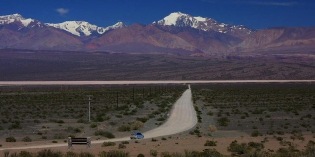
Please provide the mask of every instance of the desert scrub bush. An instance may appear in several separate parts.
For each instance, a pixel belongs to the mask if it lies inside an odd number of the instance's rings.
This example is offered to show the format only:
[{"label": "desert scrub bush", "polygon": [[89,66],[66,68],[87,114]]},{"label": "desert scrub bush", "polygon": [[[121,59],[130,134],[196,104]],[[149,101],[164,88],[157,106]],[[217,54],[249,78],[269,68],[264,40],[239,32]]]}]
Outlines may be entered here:
[{"label": "desert scrub bush", "polygon": [[32,139],[28,136],[25,137],[21,140],[24,142],[32,142]]},{"label": "desert scrub bush", "polygon": [[258,130],[254,130],[251,134],[252,137],[256,137],[261,136],[261,134]]},{"label": "desert scrub bush", "polygon": [[54,134],[53,138],[56,139],[65,139],[66,137],[66,135],[59,133],[55,134]]},{"label": "desert scrub bush", "polygon": [[82,153],[78,154],[78,157],[96,157],[92,154],[87,152],[80,152]]},{"label": "desert scrub bush", "polygon": [[125,144],[129,144],[129,142],[127,141],[123,141],[120,143]]},{"label": "desert scrub bush", "polygon": [[[21,151],[18,156],[21,157],[33,157],[34,155],[29,152],[25,151]],[[11,156],[13,156],[12,154]]]},{"label": "desert scrub bush", "polygon": [[22,129],[22,126],[21,126],[19,121],[16,121],[10,125],[8,129],[10,130],[15,129]]},{"label": "desert scrub bush", "polygon": [[14,137],[10,136],[11,137],[8,137],[4,140],[7,142],[16,142],[16,139]]},{"label": "desert scrub bush", "polygon": [[132,122],[130,127],[131,127],[132,130],[138,130],[143,127],[144,123],[143,125],[143,122],[139,121],[135,121],[133,122]]},{"label": "desert scrub bush", "polygon": [[210,111],[206,113],[208,114],[206,115],[212,116],[215,114],[211,111]]},{"label": "desert scrub bush", "polygon": [[71,152],[67,152],[65,155],[65,157],[77,157],[79,156],[75,153],[70,151]]},{"label": "desert scrub bush", "polygon": [[113,146],[117,145],[116,144],[115,142],[104,142],[102,145],[102,147]]},{"label": "desert scrub bush", "polygon": [[249,141],[248,146],[254,148],[258,150],[262,150],[264,147],[265,146],[261,143],[255,142],[250,142]]},{"label": "desert scrub bush", "polygon": [[121,142],[118,146],[118,149],[125,149],[126,147],[126,145],[122,144]]},{"label": "desert scrub bush", "polygon": [[140,122],[144,123],[149,119],[146,117],[139,117],[135,119],[138,121],[142,121]]},{"label": "desert scrub bush", "polygon": [[182,156],[189,157],[223,157],[223,155],[219,153],[219,152],[214,149],[206,149],[202,152],[194,151],[189,151],[185,150],[184,155],[177,155],[178,157]]},{"label": "desert scrub bush", "polygon": [[51,150],[44,149],[44,150],[39,151],[37,154],[38,157],[62,157],[63,156],[61,152],[54,152]]},{"label": "desert scrub bush", "polygon": [[131,129],[130,125],[129,124],[125,124],[120,126],[119,126],[117,130],[121,132],[124,132],[132,130]]},{"label": "desert scrub bush", "polygon": [[165,118],[164,117],[160,117],[155,120],[159,121],[165,121]]},{"label": "desert scrub bush", "polygon": [[99,130],[100,131],[96,131],[95,134],[94,132],[95,136],[101,136],[106,137],[112,139],[110,138],[115,138],[115,137],[111,132]]},{"label": "desert scrub bush", "polygon": [[217,141],[213,141],[207,140],[205,144],[203,145],[206,146],[216,146]]},{"label": "desert scrub bush", "polygon": [[223,118],[219,118],[217,121],[217,124],[220,126],[228,126],[228,125],[230,121],[227,117],[221,117]]},{"label": "desert scrub bush", "polygon": [[228,152],[229,151],[236,154],[240,155],[245,154],[249,152],[249,150],[246,144],[244,143],[240,144],[235,140],[232,142],[231,143],[228,148]]},{"label": "desert scrub bush", "polygon": [[90,128],[96,128],[98,126],[97,123],[92,123],[90,126]]},{"label": "desert scrub bush", "polygon": [[141,153],[136,156],[138,157],[145,157],[143,153],[142,155]]},{"label": "desert scrub bush", "polygon": [[65,122],[62,120],[58,120],[52,119],[49,121],[56,123],[63,124]]},{"label": "desert scrub bush", "polygon": [[154,157],[156,157],[158,154],[157,150],[152,150],[151,148],[150,153],[150,155]]},{"label": "desert scrub bush", "polygon": [[117,150],[112,150],[108,152],[103,151],[98,154],[99,157],[128,157],[130,156],[129,153],[123,151]]}]

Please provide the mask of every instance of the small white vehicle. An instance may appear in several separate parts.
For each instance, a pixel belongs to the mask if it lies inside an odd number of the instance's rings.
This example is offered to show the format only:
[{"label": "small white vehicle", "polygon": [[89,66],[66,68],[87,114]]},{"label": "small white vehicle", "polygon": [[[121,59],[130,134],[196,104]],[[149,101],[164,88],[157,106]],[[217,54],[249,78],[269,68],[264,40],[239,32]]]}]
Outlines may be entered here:
[{"label": "small white vehicle", "polygon": [[130,139],[143,139],[144,137],[144,135],[140,132],[134,132],[133,134],[132,132]]}]

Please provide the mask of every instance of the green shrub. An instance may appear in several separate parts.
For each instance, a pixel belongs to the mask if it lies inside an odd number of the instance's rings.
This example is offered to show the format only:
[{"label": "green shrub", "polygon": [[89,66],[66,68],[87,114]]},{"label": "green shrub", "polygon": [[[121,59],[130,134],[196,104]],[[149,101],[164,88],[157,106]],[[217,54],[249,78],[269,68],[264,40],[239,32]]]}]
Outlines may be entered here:
[{"label": "green shrub", "polygon": [[244,143],[240,144],[235,140],[229,145],[228,150],[229,151],[240,155],[243,154],[247,153],[249,151],[247,145]]},{"label": "green shrub", "polygon": [[15,138],[11,136],[11,137],[6,138],[6,142],[16,142],[16,139]]},{"label": "green shrub", "polygon": [[210,141],[208,139],[204,145],[205,146],[216,146],[216,143],[218,142],[214,141]]},{"label": "green shrub", "polygon": [[96,128],[97,126],[97,124],[96,123],[92,123],[90,126],[90,128]]},{"label": "green shrub", "polygon": [[122,126],[118,127],[118,131],[123,132],[130,131],[131,129],[130,125],[126,124],[124,125],[120,125]]},{"label": "green shrub", "polygon": [[156,157],[158,154],[157,150],[150,150],[150,155]]},{"label": "green shrub", "polygon": [[144,123],[143,125],[143,122],[139,121],[134,121],[131,125],[131,129],[134,130],[138,130],[143,127]]},{"label": "green shrub", "polygon": [[32,142],[32,139],[29,137],[27,136],[23,138],[22,141],[25,142]]},{"label": "green shrub", "polygon": [[127,141],[123,141],[120,143],[125,144],[129,144],[129,142]]},{"label": "green shrub", "polygon": [[[29,152],[25,151],[21,151],[19,154],[19,157],[33,157],[33,155]],[[12,155],[11,154],[11,156],[12,156]]]},{"label": "green shrub", "polygon": [[82,157],[94,157],[94,155],[90,153],[86,152],[82,152],[77,156]]},{"label": "green shrub", "polygon": [[110,138],[115,138],[115,137],[111,132],[99,130],[100,131],[96,131],[95,134],[94,132],[95,136],[101,136],[106,137],[112,139]]},{"label": "green shrub", "polygon": [[143,153],[142,155],[141,153],[136,156],[138,157],[145,157]]},{"label": "green shrub", "polygon": [[117,150],[112,150],[108,152],[103,151],[101,152],[100,152],[98,156],[101,157],[129,157],[129,153],[123,151]]},{"label": "green shrub", "polygon": [[118,149],[125,149],[127,147],[123,144],[121,142],[118,146]]},{"label": "green shrub", "polygon": [[262,150],[264,147],[265,146],[261,143],[254,142],[250,142],[249,141],[248,146],[254,148],[258,150]]},{"label": "green shrub", "polygon": [[102,147],[113,146],[117,145],[116,144],[115,142],[104,142],[102,145]]},{"label": "green shrub", "polygon": [[22,125],[21,127],[20,122],[17,121],[15,122],[14,123],[10,125],[8,129],[10,130],[15,129],[22,129]]},{"label": "green shrub", "polygon": [[228,123],[231,121],[226,117],[221,117],[223,118],[219,118],[217,121],[218,125],[221,126],[228,126]]},{"label": "green shrub", "polygon": [[62,153],[60,152],[54,152],[50,150],[44,149],[46,150],[42,150],[37,153],[37,157],[62,157]]},{"label": "green shrub", "polygon": [[67,152],[65,155],[65,157],[78,157],[78,155],[76,153],[72,152]]},{"label": "green shrub", "polygon": [[254,130],[251,134],[252,137],[256,137],[261,135],[261,134],[258,130]]},{"label": "green shrub", "polygon": [[145,117],[139,117],[135,119],[138,121],[142,121],[140,122],[144,123],[149,119]]}]

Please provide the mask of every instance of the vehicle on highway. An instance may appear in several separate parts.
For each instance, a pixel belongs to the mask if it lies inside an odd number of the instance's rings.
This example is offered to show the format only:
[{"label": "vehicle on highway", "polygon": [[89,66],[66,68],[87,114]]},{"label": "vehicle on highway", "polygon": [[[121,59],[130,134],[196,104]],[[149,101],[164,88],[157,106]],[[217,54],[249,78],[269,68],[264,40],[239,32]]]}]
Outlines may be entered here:
[{"label": "vehicle on highway", "polygon": [[144,135],[140,132],[134,132],[133,134],[132,132],[130,139],[143,139],[144,137]]}]

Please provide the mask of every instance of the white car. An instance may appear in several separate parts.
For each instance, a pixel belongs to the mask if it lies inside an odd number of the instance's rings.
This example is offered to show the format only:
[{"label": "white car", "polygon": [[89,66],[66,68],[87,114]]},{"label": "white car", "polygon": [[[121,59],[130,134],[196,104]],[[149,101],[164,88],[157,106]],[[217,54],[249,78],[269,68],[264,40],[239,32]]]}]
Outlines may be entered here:
[{"label": "white car", "polygon": [[143,139],[144,137],[144,135],[140,132],[134,132],[136,133],[132,133],[130,139]]}]

